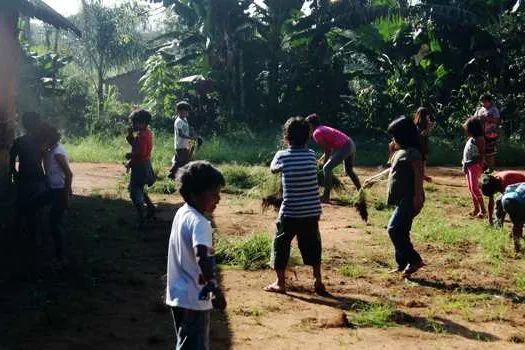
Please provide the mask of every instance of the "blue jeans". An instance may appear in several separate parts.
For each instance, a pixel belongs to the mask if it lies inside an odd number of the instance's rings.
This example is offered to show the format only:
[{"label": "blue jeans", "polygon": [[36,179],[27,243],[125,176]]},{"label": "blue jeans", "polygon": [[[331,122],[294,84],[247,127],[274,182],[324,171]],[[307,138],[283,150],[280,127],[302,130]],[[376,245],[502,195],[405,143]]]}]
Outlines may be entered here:
[{"label": "blue jeans", "polygon": [[414,248],[410,238],[410,232],[414,216],[414,211],[411,199],[403,199],[395,208],[388,224],[388,232],[395,249],[395,258],[400,271],[405,269],[408,264],[414,265],[422,262],[421,256],[418,253]]},{"label": "blue jeans", "polygon": [[362,187],[359,179],[353,168],[355,164],[355,156],[356,150],[355,145],[352,140],[345,145],[339,149],[334,150],[334,152],[323,168],[324,183],[325,191],[325,196],[329,196],[332,185],[333,169],[343,162],[345,171],[358,190]]},{"label": "blue jeans", "polygon": [[177,340],[175,350],[209,350],[210,346],[209,336],[210,334],[211,311],[198,311],[175,307],[171,308]]}]

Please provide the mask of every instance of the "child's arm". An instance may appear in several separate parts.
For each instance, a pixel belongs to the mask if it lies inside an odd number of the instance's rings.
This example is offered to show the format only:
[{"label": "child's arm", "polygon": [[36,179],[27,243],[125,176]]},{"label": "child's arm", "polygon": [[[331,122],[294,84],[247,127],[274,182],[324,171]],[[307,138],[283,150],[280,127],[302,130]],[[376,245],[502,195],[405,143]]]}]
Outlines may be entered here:
[{"label": "child's arm", "polygon": [[16,168],[16,160],[18,156],[18,150],[17,143],[16,140],[12,147],[10,153],[10,169],[13,179],[14,182],[17,182],[18,178],[18,172]]},{"label": "child's arm", "polygon": [[185,134],[182,128],[177,128],[177,137],[179,137],[185,139],[194,140],[195,138]]},{"label": "child's arm", "polygon": [[366,188],[372,187],[374,184],[380,181],[384,178],[387,177],[391,170],[391,168],[387,168],[379,173],[370,177],[364,180],[363,187]]},{"label": "child's arm", "polygon": [[132,146],[133,146],[135,139],[134,135],[133,134],[133,130],[130,126],[128,129],[128,133],[126,137],[127,142]]},{"label": "child's arm", "polygon": [[493,221],[494,203],[494,197],[493,195],[489,197],[488,210],[488,215],[489,225],[493,226]]},{"label": "child's arm", "polygon": [[483,137],[477,137],[475,140],[475,142],[477,146],[480,153],[480,158],[481,156],[480,162],[484,167],[485,165],[485,138]]},{"label": "child's arm", "polygon": [[216,263],[215,259],[208,256],[208,247],[204,245],[197,245],[196,249],[197,251],[197,255],[198,263],[201,269],[204,284],[206,285],[204,291],[208,295],[211,291],[215,297],[213,300],[213,306],[221,310],[225,309],[227,305],[224,295],[221,290],[219,286],[217,281],[216,270]]},{"label": "child's arm", "polygon": [[423,178],[423,164],[422,160],[414,160],[411,165],[414,173],[414,197],[413,201],[414,211],[414,215],[418,215],[421,211],[423,207],[425,199],[424,197]]},{"label": "child's arm", "polygon": [[330,158],[332,151],[332,149],[328,146],[324,140],[320,139],[316,141],[319,147],[323,149],[324,153],[323,157],[322,158],[322,164],[323,166],[327,163]]},{"label": "child's arm", "polygon": [[277,153],[274,157],[271,163],[270,168],[271,172],[275,174],[281,172],[282,170],[282,163],[280,159],[279,153]]},{"label": "child's arm", "polygon": [[66,191],[64,195],[64,203],[66,204],[66,208],[69,204],[69,197],[72,193],[72,184],[73,174],[71,170],[67,160],[65,156],[61,154],[57,154],[56,153],[55,158],[59,165],[61,167],[65,174],[65,187]]}]

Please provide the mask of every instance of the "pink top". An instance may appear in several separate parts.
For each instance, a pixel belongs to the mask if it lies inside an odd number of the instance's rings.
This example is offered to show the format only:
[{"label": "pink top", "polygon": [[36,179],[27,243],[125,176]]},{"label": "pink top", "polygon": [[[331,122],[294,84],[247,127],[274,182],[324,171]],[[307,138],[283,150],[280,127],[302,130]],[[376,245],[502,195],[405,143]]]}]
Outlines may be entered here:
[{"label": "pink top", "polygon": [[330,127],[321,125],[316,128],[313,133],[313,138],[317,143],[322,142],[330,148],[333,149],[338,149],[350,142],[350,137],[338,130]]}]

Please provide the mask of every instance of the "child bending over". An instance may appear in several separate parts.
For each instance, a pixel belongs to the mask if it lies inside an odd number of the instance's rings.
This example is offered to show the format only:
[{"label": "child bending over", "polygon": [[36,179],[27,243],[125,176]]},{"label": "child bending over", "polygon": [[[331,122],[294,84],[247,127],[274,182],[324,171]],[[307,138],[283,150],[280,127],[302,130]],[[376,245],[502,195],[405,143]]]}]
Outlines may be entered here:
[{"label": "child bending over", "polygon": [[409,277],[425,265],[421,257],[414,248],[410,238],[410,233],[413,220],[421,211],[424,205],[425,197],[423,186],[423,159],[420,149],[419,134],[413,120],[402,116],[390,124],[388,131],[392,136],[397,150],[393,156],[388,181],[388,204],[396,206],[388,225],[388,232],[395,249],[395,257],[397,264],[397,269],[393,272],[402,272],[404,277]]},{"label": "child bending over", "polygon": [[345,171],[354,184],[357,190],[361,189],[361,184],[359,179],[353,168],[355,164],[356,147],[352,139],[342,132],[336,129],[327,126],[321,125],[320,119],[317,114],[312,114],[305,119],[310,124],[312,132],[312,136],[315,141],[324,151],[323,165],[324,185],[324,192],[322,198],[322,202],[328,202],[330,198],[330,193],[332,185],[332,173],[334,168],[343,162]]},{"label": "child bending over", "polygon": [[319,186],[317,180],[317,164],[315,152],[307,148],[306,144],[310,136],[310,126],[302,117],[289,118],[284,127],[284,138],[288,149],[277,152],[271,164],[271,172],[276,173],[281,173],[283,194],[283,200],[277,222],[277,231],[274,237],[272,255],[272,264],[278,279],[263,290],[270,292],[286,293],[286,279],[285,272],[288,262],[293,238],[297,236],[298,244],[304,264],[312,266],[315,281],[314,286],[315,291],[320,294],[326,293],[325,287],[322,282],[321,271],[321,239],[319,229],[319,221],[321,213],[321,206],[319,194]]},{"label": "child bending over", "polygon": [[489,224],[493,226],[493,215],[495,202],[494,199],[495,194],[500,193],[505,193],[507,187],[515,184],[525,182],[525,175],[519,172],[515,171],[502,171],[482,176],[480,183],[482,193],[489,198],[488,209],[488,214]]},{"label": "child bending over", "polygon": [[523,237],[523,226],[525,222],[525,182],[520,183],[507,186],[506,190],[502,197],[497,200],[496,205],[496,215],[499,225],[503,226],[506,213],[508,213],[511,219],[513,225],[512,232],[512,236],[514,244],[514,248],[517,253],[521,251],[521,246],[520,241]]},{"label": "child bending over", "polygon": [[468,137],[468,139],[465,145],[462,162],[463,168],[471,195],[474,207],[473,211],[469,215],[473,217],[484,218],[486,211],[482,195],[479,184],[480,177],[483,171],[483,165],[485,162],[485,141],[482,123],[478,118],[471,117],[464,123],[463,127]]},{"label": "child bending over", "polygon": [[[155,207],[145,190],[146,185],[150,186],[154,183],[156,179],[151,162],[151,156],[153,139],[153,135],[148,126],[152,118],[149,112],[142,110],[137,110],[132,112],[130,116],[131,126],[128,130],[127,141],[132,147],[131,158],[126,165],[126,168],[131,170],[130,182],[128,188],[132,202],[136,209],[138,216],[138,227],[143,229],[144,221],[144,203],[147,207],[147,212],[146,219],[150,219],[154,217],[155,211]],[[134,132],[138,133],[134,137]]]},{"label": "child bending over", "polygon": [[166,304],[171,307],[177,341],[176,349],[186,350],[207,350],[211,347],[209,343],[210,323],[210,311],[214,308],[225,309],[226,302],[217,282],[216,269],[213,244],[213,232],[211,224],[206,215],[212,214],[220,200],[220,189],[225,185],[225,181],[221,173],[207,162],[200,161],[191,163],[179,169],[177,176],[178,190],[186,203],[176,213],[173,222],[169,241],[167,271]]}]

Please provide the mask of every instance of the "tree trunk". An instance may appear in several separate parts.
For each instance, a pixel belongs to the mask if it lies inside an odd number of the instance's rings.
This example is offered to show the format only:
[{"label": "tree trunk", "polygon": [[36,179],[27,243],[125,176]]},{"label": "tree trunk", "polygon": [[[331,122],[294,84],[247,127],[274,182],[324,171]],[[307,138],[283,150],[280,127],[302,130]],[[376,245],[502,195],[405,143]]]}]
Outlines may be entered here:
[{"label": "tree trunk", "polygon": [[19,50],[19,46],[16,35],[17,29],[18,14],[16,11],[0,8],[0,46],[2,50],[0,57],[0,221],[0,226],[5,224],[5,220],[1,216],[7,214],[5,209],[13,207],[9,204],[10,196],[10,164],[9,153],[15,136],[16,120],[16,73],[18,72]]},{"label": "tree trunk", "polygon": [[102,69],[98,69],[97,72],[97,88],[98,108],[98,117],[99,121],[102,116],[104,109],[104,88],[103,83],[104,85],[104,79]]}]

